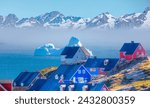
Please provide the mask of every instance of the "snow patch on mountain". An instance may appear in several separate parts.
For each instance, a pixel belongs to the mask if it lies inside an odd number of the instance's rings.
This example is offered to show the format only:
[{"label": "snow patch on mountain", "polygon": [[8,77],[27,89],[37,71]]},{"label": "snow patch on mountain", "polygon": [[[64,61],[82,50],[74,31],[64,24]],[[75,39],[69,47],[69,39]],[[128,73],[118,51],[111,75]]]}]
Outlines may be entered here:
[{"label": "snow patch on mountain", "polygon": [[20,19],[19,20],[15,14],[9,14],[8,16],[4,17],[5,16],[0,16],[0,28],[8,27],[27,28],[36,27],[40,27],[54,29],[60,29],[64,28],[74,29],[96,29],[111,29],[130,28],[150,28],[150,7],[146,8],[143,13],[135,13],[127,14],[117,18],[118,17],[115,17],[109,13],[108,12],[100,14],[97,16],[93,18],[87,18],[72,16],[66,16],[61,13],[57,11],[53,11],[49,13],[47,13],[34,17]]},{"label": "snow patch on mountain", "polygon": [[143,24],[142,23],[142,28],[149,28],[150,26],[150,7],[146,9],[145,12],[145,20]]}]

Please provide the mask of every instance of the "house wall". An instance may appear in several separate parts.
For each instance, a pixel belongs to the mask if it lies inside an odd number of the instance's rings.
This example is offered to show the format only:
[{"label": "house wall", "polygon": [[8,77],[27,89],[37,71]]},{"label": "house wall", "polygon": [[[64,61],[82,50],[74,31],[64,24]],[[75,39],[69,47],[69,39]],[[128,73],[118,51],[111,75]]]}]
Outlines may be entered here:
[{"label": "house wall", "polygon": [[8,91],[12,91],[13,85],[12,87],[12,83],[5,83],[1,85],[3,85],[3,87],[5,87]]},{"label": "house wall", "polygon": [[64,64],[65,64],[66,60],[65,56],[66,58],[66,55],[61,55],[61,63]]},{"label": "house wall", "polygon": [[132,60],[133,60],[132,55],[125,55],[125,59],[129,61]]},{"label": "house wall", "polygon": [[99,75],[106,75],[107,74],[106,70],[105,72],[103,68],[99,68]]},{"label": "house wall", "polygon": [[146,56],[146,52],[142,45],[140,44],[137,48],[133,55],[133,59],[141,57],[145,57]]},{"label": "house wall", "polygon": [[65,56],[61,56],[61,60],[62,64],[71,64],[83,62],[85,60],[87,60],[87,58],[83,51],[82,51],[80,47],[79,49],[76,53],[73,58],[65,58]]},{"label": "house wall", "polygon": [[124,53],[125,52],[120,52],[120,58],[125,58]]},{"label": "house wall", "polygon": [[72,77],[71,80],[76,81],[73,83],[86,83],[90,81],[91,81],[91,76],[89,72],[88,73],[88,69],[87,71],[83,66],[81,66]]}]

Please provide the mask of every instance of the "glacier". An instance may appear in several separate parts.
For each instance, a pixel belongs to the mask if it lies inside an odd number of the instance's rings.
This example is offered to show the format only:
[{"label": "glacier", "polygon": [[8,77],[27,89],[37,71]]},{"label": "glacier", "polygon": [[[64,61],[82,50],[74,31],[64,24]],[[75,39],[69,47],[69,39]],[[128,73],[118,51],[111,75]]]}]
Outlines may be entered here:
[{"label": "glacier", "polygon": [[[42,46],[35,49],[34,54],[36,56],[60,56],[60,55],[64,48],[55,48],[54,44],[50,43],[46,44]],[[71,37],[67,46],[72,47],[83,47],[83,46],[79,39],[73,36],[74,37]],[[91,52],[90,50],[86,48],[86,50],[91,54],[89,55],[93,56],[92,50]]]}]

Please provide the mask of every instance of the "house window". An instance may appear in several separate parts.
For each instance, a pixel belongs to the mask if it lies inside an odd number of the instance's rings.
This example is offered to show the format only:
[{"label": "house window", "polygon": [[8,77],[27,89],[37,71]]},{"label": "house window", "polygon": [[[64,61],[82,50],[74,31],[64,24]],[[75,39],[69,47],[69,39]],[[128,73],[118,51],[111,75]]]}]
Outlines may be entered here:
[{"label": "house window", "polygon": [[95,72],[96,70],[96,68],[90,68],[91,73],[92,72]]},{"label": "house window", "polygon": [[144,53],[142,51],[141,56],[144,57]]},{"label": "house window", "polygon": [[85,74],[85,70],[82,70],[82,73]]},{"label": "house window", "polygon": [[56,74],[55,77],[56,80],[60,79],[59,78],[58,74]]},{"label": "house window", "polygon": [[78,82],[80,83],[84,83],[84,78],[82,77],[78,77]]},{"label": "house window", "polygon": [[127,55],[126,54],[126,52],[123,52],[123,56]]},{"label": "house window", "polygon": [[21,83],[22,88],[24,85],[24,83]]},{"label": "house window", "polygon": [[78,70],[78,74],[81,74],[81,70]]},{"label": "house window", "polygon": [[73,77],[73,83],[76,83],[76,79],[77,78]]}]

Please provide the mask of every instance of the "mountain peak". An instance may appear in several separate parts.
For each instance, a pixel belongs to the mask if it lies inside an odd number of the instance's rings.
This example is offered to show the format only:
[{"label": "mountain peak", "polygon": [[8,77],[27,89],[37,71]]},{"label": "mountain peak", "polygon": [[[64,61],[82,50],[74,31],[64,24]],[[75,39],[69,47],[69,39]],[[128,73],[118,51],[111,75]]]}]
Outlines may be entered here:
[{"label": "mountain peak", "polygon": [[62,14],[58,11],[53,11],[49,13],[52,14],[56,14],[54,15],[60,14]]},{"label": "mountain peak", "polygon": [[148,13],[150,11],[150,7],[147,7],[144,11],[143,13]]}]

